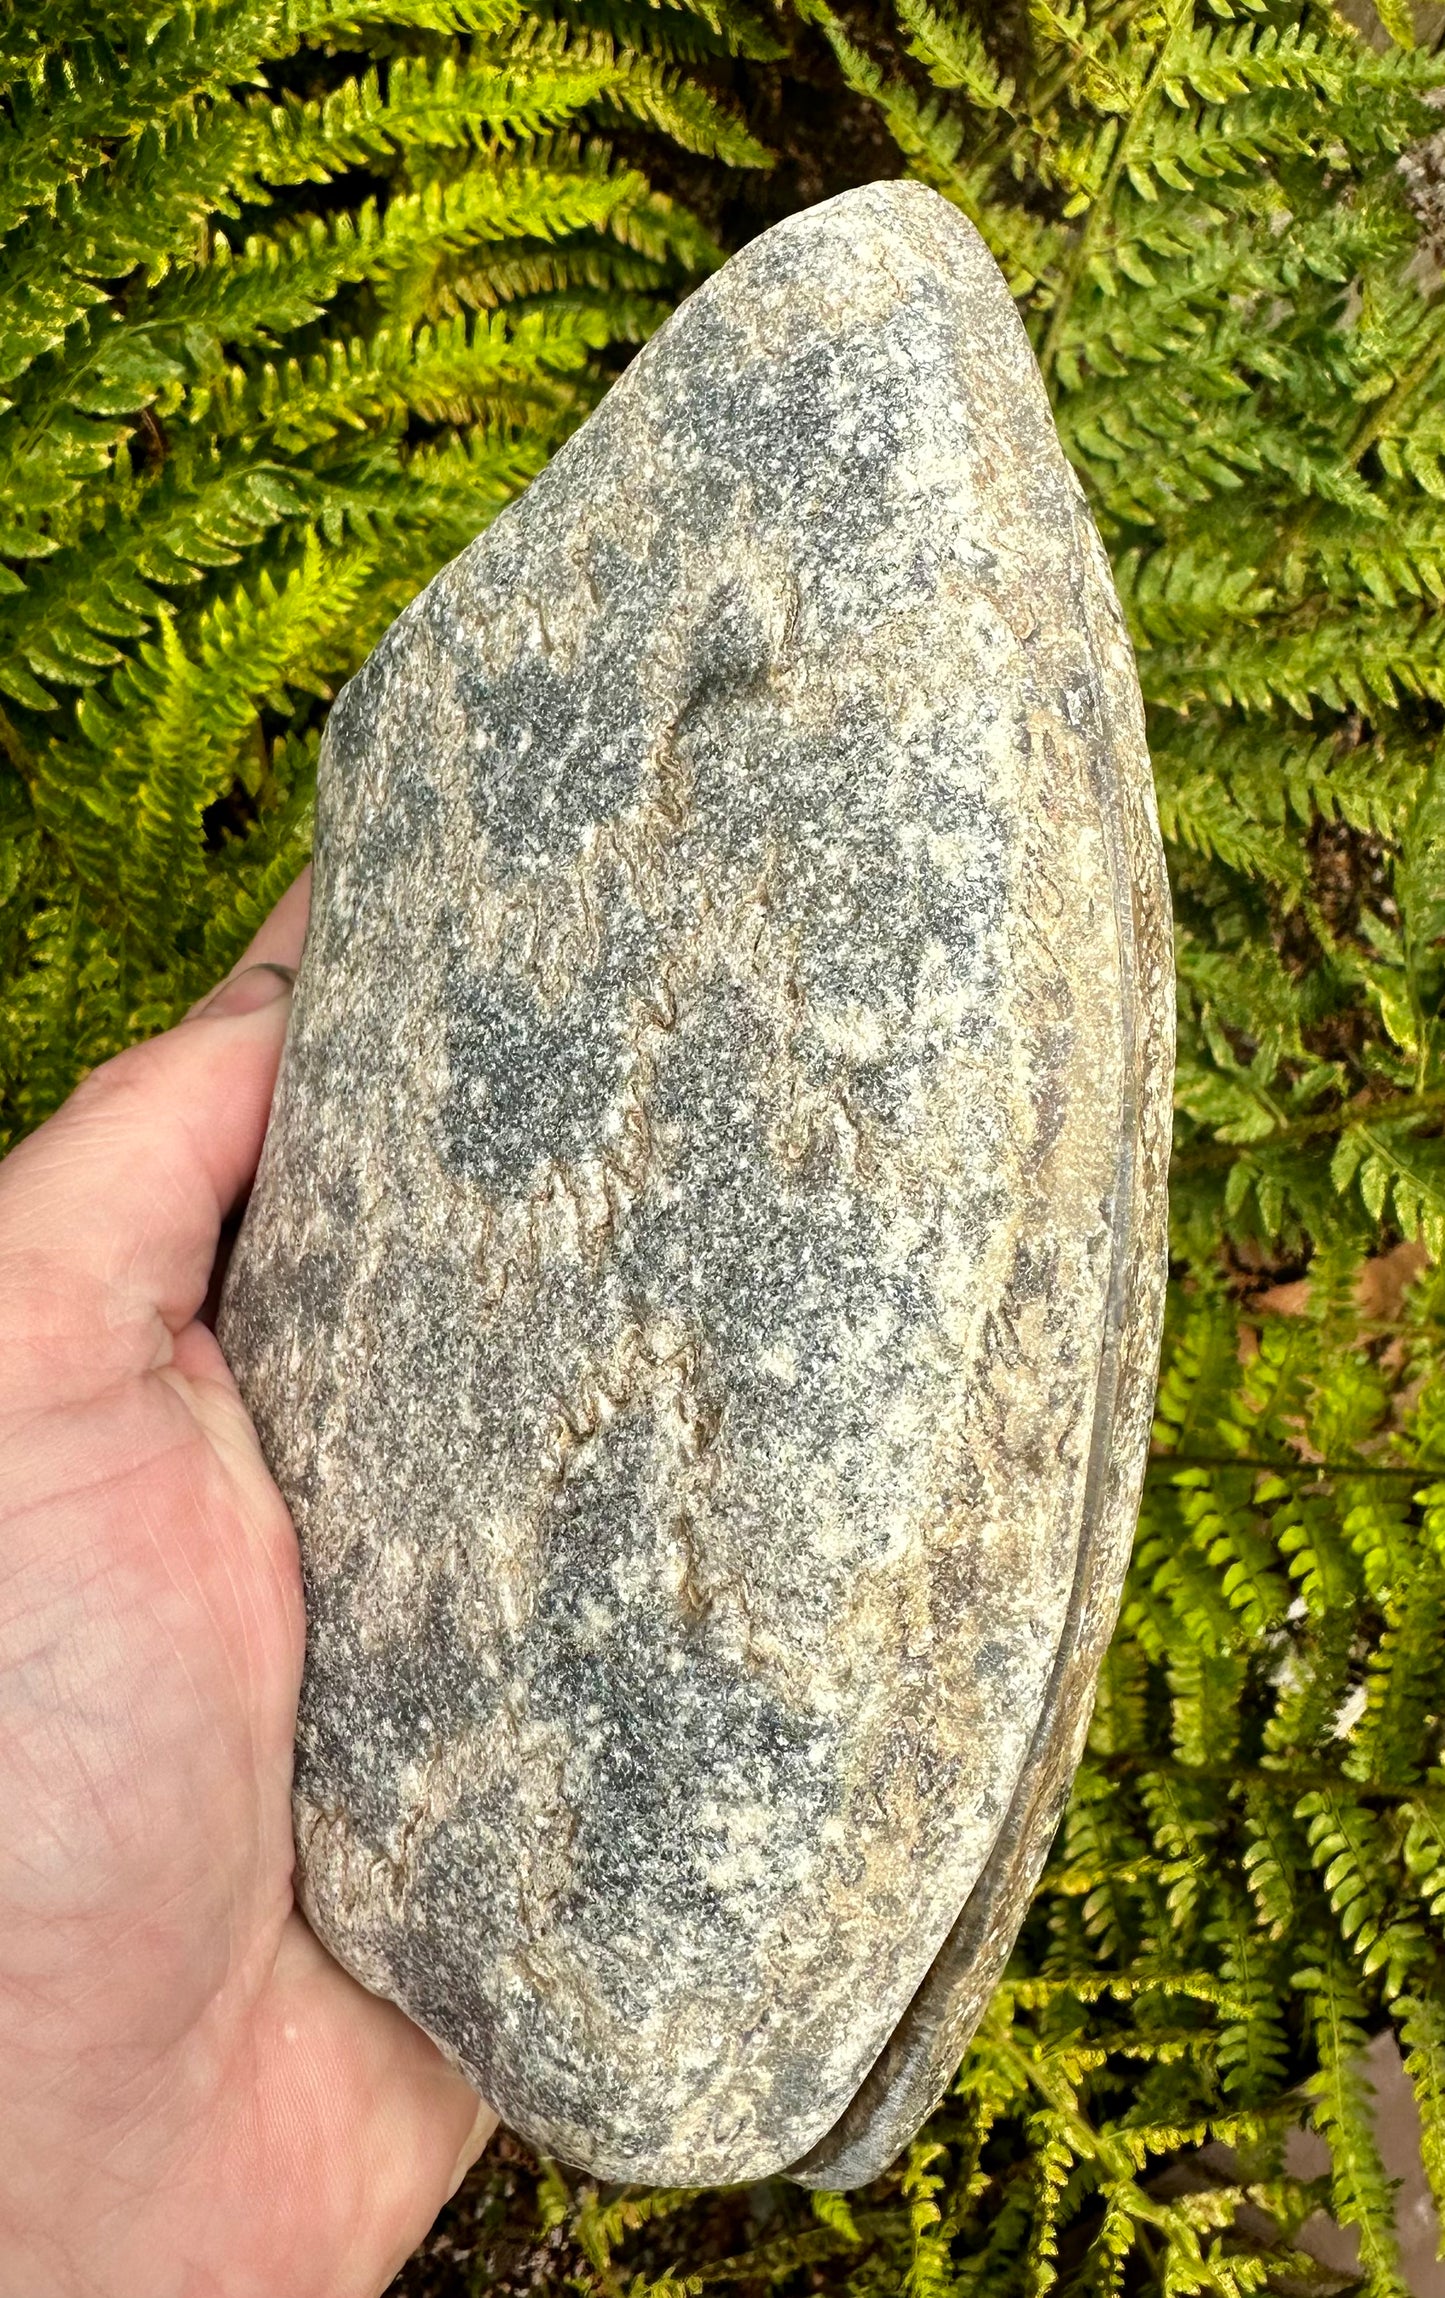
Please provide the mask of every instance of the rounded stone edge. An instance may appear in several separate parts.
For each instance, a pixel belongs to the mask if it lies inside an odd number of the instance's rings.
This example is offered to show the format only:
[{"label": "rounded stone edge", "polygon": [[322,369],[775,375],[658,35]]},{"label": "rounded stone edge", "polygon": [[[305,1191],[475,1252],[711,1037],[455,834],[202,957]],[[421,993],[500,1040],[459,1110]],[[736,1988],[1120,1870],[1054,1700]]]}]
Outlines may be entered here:
[{"label": "rounded stone edge", "polygon": [[1064,1810],[1091,1720],[1097,1674],[1117,1620],[1142,1489],[1162,1328],[1167,1262],[1167,1179],[1171,1131],[1174,1017],[1171,908],[1133,653],[1102,544],[1080,488],[1078,526],[1081,562],[1093,562],[1079,587],[1099,676],[1105,742],[1094,768],[1101,809],[1113,832],[1115,906],[1128,997],[1125,1024],[1128,1045],[1107,1336],[1096,1396],[1077,1565],[1066,1622],[1043,1713],[990,1859],[892,2036],[838,2121],[783,2174],[807,2188],[850,2189],[866,2185],[894,2163],[945,2093],[1002,1974]]}]

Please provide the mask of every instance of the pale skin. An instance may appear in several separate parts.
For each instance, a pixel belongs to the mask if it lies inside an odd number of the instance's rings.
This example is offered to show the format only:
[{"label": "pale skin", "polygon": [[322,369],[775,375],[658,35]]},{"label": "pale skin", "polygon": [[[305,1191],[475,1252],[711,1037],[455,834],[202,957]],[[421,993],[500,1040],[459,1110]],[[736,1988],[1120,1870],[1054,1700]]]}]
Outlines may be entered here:
[{"label": "pale skin", "polygon": [[306,913],[304,882],[287,895],[215,998],[176,1028],[102,1066],[0,1169],[0,2298],[376,2298],[490,2137],[496,2119],[420,2031],[349,1978],[318,1945],[294,1906],[289,1786],[304,1626],[296,1537],[204,1312],[223,1222],[253,1177],[275,1079]]}]

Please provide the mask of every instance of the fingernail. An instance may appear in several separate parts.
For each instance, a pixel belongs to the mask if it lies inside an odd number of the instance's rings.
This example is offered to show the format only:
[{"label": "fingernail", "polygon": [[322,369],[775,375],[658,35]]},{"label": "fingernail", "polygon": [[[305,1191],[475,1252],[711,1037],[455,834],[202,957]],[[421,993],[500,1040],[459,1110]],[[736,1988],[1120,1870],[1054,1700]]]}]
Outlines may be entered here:
[{"label": "fingernail", "polygon": [[447,2197],[448,2201],[455,2195],[468,2172],[484,2150],[496,2127],[498,2119],[495,2111],[483,2100],[479,2105],[476,2117],[459,2154]]},{"label": "fingernail", "polygon": [[199,1011],[198,1018],[232,1018],[249,1014],[290,993],[296,977],[293,970],[281,964],[267,961],[257,963],[228,978]]}]

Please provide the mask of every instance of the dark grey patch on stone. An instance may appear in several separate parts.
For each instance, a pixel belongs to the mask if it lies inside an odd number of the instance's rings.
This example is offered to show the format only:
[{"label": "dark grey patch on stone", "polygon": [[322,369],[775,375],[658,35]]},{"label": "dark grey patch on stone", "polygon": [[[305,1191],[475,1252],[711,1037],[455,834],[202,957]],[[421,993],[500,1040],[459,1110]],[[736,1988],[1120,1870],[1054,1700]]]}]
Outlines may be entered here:
[{"label": "dark grey patch on stone", "polygon": [[314,912],[270,1134],[224,1303],[223,1339],[301,1538],[309,1627],[294,1784],[301,1895],[317,1934],[364,1983],[402,2004],[534,2143],[603,2177],[707,2184],[773,2173],[844,2185],[883,2167],[944,2087],[1006,1955],[1067,1789],[1123,1577],[1147,1435],[1162,1283],[1171,991],[1166,900],[1133,665],[1105,563],[1004,283],[970,226],[917,184],[857,192],[765,234],[686,304],[521,500],[407,609],[333,710],[322,759]]},{"label": "dark grey patch on stone", "polygon": [[442,1101],[438,1121],[438,1153],[450,1169],[504,1195],[524,1186],[543,1163],[579,1159],[602,1138],[608,1112],[624,1086],[629,1063],[622,1021],[614,1007],[580,997],[548,1009],[523,978],[470,973],[459,960],[449,968],[443,993],[451,1084]]},{"label": "dark grey patch on stone", "polygon": [[587,826],[618,811],[636,794],[642,757],[636,668],[626,654],[585,662],[569,675],[560,674],[551,656],[539,649],[521,654],[503,691],[477,671],[458,680],[458,701],[473,732],[472,798],[479,828],[506,856],[525,862],[568,855]]}]

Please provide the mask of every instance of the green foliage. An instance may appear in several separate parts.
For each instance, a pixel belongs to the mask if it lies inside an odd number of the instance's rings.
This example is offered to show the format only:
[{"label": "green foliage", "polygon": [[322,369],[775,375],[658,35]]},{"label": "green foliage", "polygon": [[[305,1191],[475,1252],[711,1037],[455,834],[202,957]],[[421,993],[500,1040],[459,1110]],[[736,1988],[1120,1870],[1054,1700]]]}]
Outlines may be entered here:
[{"label": "green foliage", "polygon": [[[557,2286],[604,2298],[676,2298],[714,2283],[875,2298],[1324,2288],[1294,2236],[1321,2200],[1355,2231],[1371,2291],[1402,2287],[1358,2051],[1369,2032],[1393,2026],[1419,2103],[1430,2179],[1445,2202],[1445,1246],[1445,390],[1445,312],[1398,161],[1436,128],[1445,62],[1409,42],[1404,2],[1380,13],[1398,43],[1377,53],[1311,0],[795,0],[799,27],[891,131],[901,162],[976,220],[1014,287],[1112,559],[1138,650],[1177,904],[1181,1026],[1171,1294],[1158,1423],[1135,1559],[1083,1769],[1015,1959],[949,2098],[894,2173],[859,2196],[599,2193],[506,2147],[478,2173],[485,2288]],[[618,150],[681,148],[720,173],[768,158],[725,90],[777,50],[776,27],[739,1],[261,0],[204,12],[24,2],[0,23],[0,1082],[11,1136],[46,1113],[85,1064],[170,1017],[231,959],[300,861],[325,702],[407,597],[530,477],[638,341],[721,251]],[[1285,2175],[1284,2133],[1302,2115],[1330,2142],[1329,2182]]]},{"label": "green foliage", "polygon": [[0,1141],[44,1115],[86,1065],[180,1011],[232,958],[305,855],[317,732],[325,703],[410,595],[521,487],[604,387],[619,350],[640,341],[719,252],[697,222],[610,150],[605,131],[630,124],[732,168],[765,165],[768,154],[691,68],[701,60],[771,53],[776,42],[740,0],[590,12],[585,0],[548,13],[500,0],[262,0],[73,11],[30,0],[0,26],[0,1117]]}]

